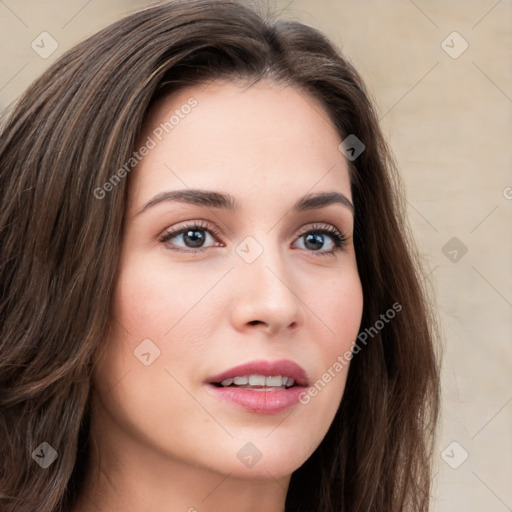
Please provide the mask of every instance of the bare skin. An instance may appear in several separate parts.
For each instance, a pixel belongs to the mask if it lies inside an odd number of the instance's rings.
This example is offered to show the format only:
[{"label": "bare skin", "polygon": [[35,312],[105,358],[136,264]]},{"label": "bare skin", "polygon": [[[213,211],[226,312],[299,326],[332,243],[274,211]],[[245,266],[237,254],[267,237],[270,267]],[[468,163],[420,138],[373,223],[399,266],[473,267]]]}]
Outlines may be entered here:
[{"label": "bare skin", "polygon": [[[275,415],[248,411],[211,393],[204,380],[229,368],[257,359],[294,361],[304,369],[312,386],[343,352],[351,349],[360,327],[363,299],[352,236],[354,221],[350,208],[338,202],[320,208],[295,212],[291,208],[304,195],[335,191],[352,201],[347,162],[338,148],[341,141],[322,106],[303,91],[265,80],[249,88],[239,84],[220,82],[185,88],[157,103],[148,114],[137,148],[151,136],[158,142],[131,173],[122,247],[112,307],[111,331],[104,343],[105,350],[95,368],[91,427],[94,449],[84,492],[73,512],[180,512],[282,512],[292,472],[303,464],[324,438],[344,393],[348,365],[306,404],[298,403]],[[231,194],[239,204],[238,211],[161,200],[139,213],[150,200],[164,191],[202,189]],[[152,132],[193,96],[198,103],[159,142]],[[187,233],[160,241],[165,232],[199,222],[204,242],[200,248]],[[251,468],[236,455],[251,442],[262,456]],[[332,226],[346,237],[345,244],[337,251],[333,234],[318,231]],[[147,339],[144,351],[146,360],[159,355],[146,366],[133,352]],[[260,255],[249,264],[243,255]],[[317,233],[317,240],[306,240],[308,232]]]}]

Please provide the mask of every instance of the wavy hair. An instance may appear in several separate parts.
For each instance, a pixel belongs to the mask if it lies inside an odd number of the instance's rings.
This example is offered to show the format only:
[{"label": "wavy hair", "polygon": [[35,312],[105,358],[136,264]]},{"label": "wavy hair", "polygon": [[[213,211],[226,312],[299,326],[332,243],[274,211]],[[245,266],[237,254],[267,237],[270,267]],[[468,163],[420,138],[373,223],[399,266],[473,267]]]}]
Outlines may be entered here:
[{"label": "wavy hair", "polygon": [[[135,12],[99,31],[64,54],[26,90],[2,122],[0,146],[0,509],[4,512],[68,512],[80,493],[90,446],[89,435],[91,372],[94,358],[109,323],[110,304],[119,256],[128,179],[121,180],[102,201],[94,195],[130,157],[147,111],[157,99],[180,88],[214,79],[258,81],[265,78],[301,88],[322,103],[342,141],[353,133],[366,145],[363,154],[349,163],[352,195],[355,208],[354,242],[364,299],[361,329],[370,327],[396,302],[403,307],[352,359],[341,404],[326,436],[308,460],[292,474],[286,501],[286,512],[427,512],[431,496],[431,467],[439,405],[439,355],[437,322],[419,257],[406,219],[401,182],[392,156],[384,140],[370,96],[358,72],[320,31],[300,23],[282,20],[236,0],[179,0]],[[32,460],[32,453],[44,440],[58,451],[58,460],[45,470]]]}]

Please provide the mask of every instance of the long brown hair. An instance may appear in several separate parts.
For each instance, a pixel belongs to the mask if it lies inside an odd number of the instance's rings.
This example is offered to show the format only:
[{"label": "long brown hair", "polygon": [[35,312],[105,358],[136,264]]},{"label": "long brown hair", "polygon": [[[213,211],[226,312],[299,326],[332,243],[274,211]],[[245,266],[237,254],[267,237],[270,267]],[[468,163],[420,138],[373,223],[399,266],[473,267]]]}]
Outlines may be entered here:
[{"label": "long brown hair", "polygon": [[[349,164],[355,215],[354,245],[365,300],[361,328],[372,336],[352,360],[341,405],[325,438],[308,460],[293,473],[286,501],[286,512],[374,512],[427,511],[431,493],[431,460],[439,403],[439,362],[437,324],[405,213],[401,182],[393,159],[383,139],[370,97],[357,71],[319,31],[299,23],[280,20],[234,0],[187,0],[151,7],[123,18],[68,51],[31,85],[3,121],[0,144],[0,440],[0,509],[5,512],[53,512],[70,510],[82,486],[89,447],[89,398],[91,387],[91,365],[109,321],[109,308],[120,249],[127,180],[122,178],[101,200],[96,193],[130,158],[148,107],[159,97],[184,86],[216,78],[257,80],[268,78],[302,88],[322,103],[342,139],[352,134],[365,144],[365,150]],[[59,454],[57,460],[44,470],[34,462],[33,452],[45,441]],[[394,303],[402,308],[381,330],[373,326]]]}]

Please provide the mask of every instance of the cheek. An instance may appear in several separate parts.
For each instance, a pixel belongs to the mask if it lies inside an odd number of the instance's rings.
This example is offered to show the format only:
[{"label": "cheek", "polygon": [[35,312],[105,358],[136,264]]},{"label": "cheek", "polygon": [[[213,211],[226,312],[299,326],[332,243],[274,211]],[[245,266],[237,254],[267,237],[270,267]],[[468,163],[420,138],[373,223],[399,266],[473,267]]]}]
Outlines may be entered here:
[{"label": "cheek", "polygon": [[120,277],[115,290],[113,308],[113,315],[126,330],[141,336],[162,338],[180,322],[191,308],[195,304],[200,300],[208,288],[207,284],[203,279],[200,285],[196,282],[194,272],[189,272],[181,266],[165,264],[165,258],[137,258],[133,257],[121,268]]},{"label": "cheek", "polygon": [[111,330],[104,343],[105,350],[100,353],[99,364],[95,367],[94,380],[104,409],[112,420],[144,443],[158,447],[167,446],[166,438],[181,438],[184,423],[204,424],[205,418],[197,404],[185,391],[189,387],[187,369],[195,366],[202,353],[192,348],[194,343],[183,343],[184,339],[197,339],[195,316],[196,310],[191,311],[191,306],[197,303],[200,297],[200,287],[190,286],[190,276],[182,271],[178,272],[161,268],[157,260],[143,261],[134,259],[121,265],[113,296]]},{"label": "cheek", "polygon": [[352,272],[336,283],[331,282],[326,292],[322,294],[318,293],[316,296],[319,301],[318,305],[318,315],[324,322],[328,329],[330,335],[324,337],[325,341],[325,350],[332,355],[334,350],[338,355],[340,350],[346,351],[355,340],[359,331],[362,317],[363,305],[363,295],[362,286],[357,272]]},{"label": "cheek", "polygon": [[318,363],[315,368],[315,375],[309,389],[303,397],[302,403],[309,404],[318,409],[319,414],[324,416],[324,426],[326,418],[333,418],[343,394],[347,375],[352,356],[352,349],[359,331],[362,317],[363,303],[363,295],[362,288],[358,274],[354,273],[337,283],[331,283],[327,293],[315,295],[317,302],[317,315],[323,324],[323,335],[318,337],[317,359]]},{"label": "cheek", "polygon": [[[113,294],[111,331],[106,343],[105,371],[101,372],[102,379],[108,379],[107,387],[130,371],[130,380],[137,379],[142,388],[164,389],[174,382],[166,370],[183,382],[190,378],[191,368],[197,367],[204,358],[204,352],[208,347],[210,322],[204,320],[212,309],[218,310],[218,306],[211,301],[211,297],[206,295],[219,279],[217,273],[201,274],[200,280],[192,267],[187,270],[184,265],[169,265],[169,261],[159,256],[151,258],[134,255],[122,262]],[[155,376],[159,371],[161,380],[156,383]]]}]

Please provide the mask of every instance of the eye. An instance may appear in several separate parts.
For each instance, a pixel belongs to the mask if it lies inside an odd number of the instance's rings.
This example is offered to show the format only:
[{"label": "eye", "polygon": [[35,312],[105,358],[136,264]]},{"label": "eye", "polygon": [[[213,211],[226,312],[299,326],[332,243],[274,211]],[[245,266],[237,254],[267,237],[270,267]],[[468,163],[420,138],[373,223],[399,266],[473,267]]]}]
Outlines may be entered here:
[{"label": "eye", "polygon": [[[329,255],[333,255],[338,251],[343,250],[347,242],[346,238],[336,227],[329,225],[314,225],[300,235],[299,236],[299,240],[304,239],[306,246],[313,249],[313,252],[317,252],[320,256]],[[318,247],[325,244],[325,240],[326,234],[331,240],[331,249],[329,250],[320,251]]]},{"label": "eye", "polygon": [[[202,221],[196,221],[178,228],[169,230],[165,232],[160,236],[159,241],[167,245],[170,249],[189,253],[202,252],[208,248],[204,246],[208,238],[208,234],[213,238],[218,238],[220,234],[214,227],[207,223]],[[320,256],[329,255],[333,255],[338,251],[342,250],[346,244],[347,240],[345,236],[336,228],[330,225],[313,225],[307,230],[298,235],[299,240],[304,239],[305,245],[304,250],[316,253]],[[320,246],[325,245],[326,235],[331,242],[329,250],[319,250]],[[184,245],[175,244],[177,242],[169,243],[174,239],[181,239]],[[223,244],[216,243],[216,247]]]},{"label": "eye", "polygon": [[[169,244],[169,242],[175,238],[182,237],[182,241],[190,241],[189,243],[185,242],[185,252],[199,252],[204,251],[203,245],[207,238],[206,233],[213,234],[215,237],[219,235],[218,231],[212,226],[201,221],[182,226],[183,227],[166,231],[160,238],[160,242],[167,244],[170,246],[177,244]],[[176,249],[173,247],[169,248],[179,251],[183,249]]]}]

